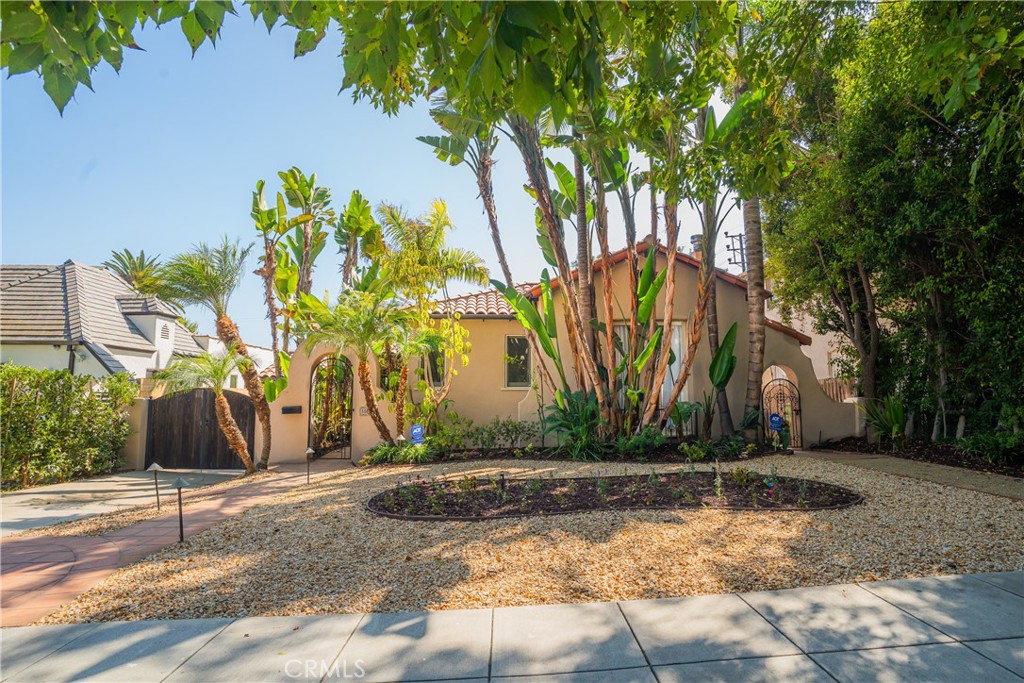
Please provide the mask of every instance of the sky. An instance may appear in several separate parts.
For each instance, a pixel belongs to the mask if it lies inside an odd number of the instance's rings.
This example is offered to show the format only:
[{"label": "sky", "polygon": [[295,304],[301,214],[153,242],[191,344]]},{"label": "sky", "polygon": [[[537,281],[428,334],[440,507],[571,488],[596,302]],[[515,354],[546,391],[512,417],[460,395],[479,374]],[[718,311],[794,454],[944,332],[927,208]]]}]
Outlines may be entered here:
[{"label": "sky", "polygon": [[[198,242],[218,242],[223,235],[254,243],[258,237],[249,214],[256,180],[265,179],[270,200],[281,186],[276,172],[296,166],[332,190],[334,207],[340,211],[356,188],[374,205],[384,201],[402,206],[411,216],[425,213],[434,199],[445,200],[456,227],[449,242],[477,252],[496,276],[501,276],[471,170],[441,163],[417,136],[439,133],[424,102],[390,118],[365,102],[353,102],[349,90],[339,94],[342,73],[340,33],[331,31],[314,53],[293,59],[294,30],[278,27],[271,34],[244,14],[227,17],[215,50],[206,42],[194,57],[176,22],[158,29],[151,25],[134,35],[145,52],[127,50],[120,74],[104,64],[92,75],[94,93],[81,86],[61,116],[43,90],[41,80],[32,73],[5,78],[0,86],[2,129],[2,205],[0,233],[0,262],[7,264],[59,264],[69,259],[96,266],[123,248],[168,258]],[[535,241],[534,205],[523,189],[526,178],[521,159],[509,139],[498,143],[493,178],[503,243],[516,281],[537,280],[545,264]],[[249,343],[270,344],[259,277],[249,274],[230,302],[229,311]],[[337,292],[339,260],[330,241],[314,272],[314,293]],[[609,202],[613,249],[625,245],[620,215],[615,202]],[[649,196],[643,191],[637,199],[638,235],[649,233]],[[682,211],[681,245],[700,229],[695,213]],[[203,333],[214,334],[212,314],[200,309],[187,311]],[[738,209],[726,219],[725,232],[742,230]],[[720,239],[719,266],[725,267],[724,239]],[[472,291],[471,287],[454,285],[452,292]],[[258,267],[254,250],[248,270]]]}]

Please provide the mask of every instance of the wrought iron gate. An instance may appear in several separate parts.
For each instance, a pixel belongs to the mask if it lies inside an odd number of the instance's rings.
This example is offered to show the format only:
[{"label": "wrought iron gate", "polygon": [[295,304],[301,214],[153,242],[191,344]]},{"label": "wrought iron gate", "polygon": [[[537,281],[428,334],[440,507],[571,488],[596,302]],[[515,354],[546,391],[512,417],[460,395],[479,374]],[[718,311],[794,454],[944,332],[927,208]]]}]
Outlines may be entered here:
[{"label": "wrought iron gate", "polygon": [[790,445],[795,448],[802,447],[801,409],[799,388],[791,381],[784,378],[776,378],[763,385],[762,394],[763,426],[766,440],[770,441],[774,436],[771,428],[771,415],[779,415],[789,427],[791,438]]},{"label": "wrought iron gate", "polygon": [[[215,393],[209,389],[197,389],[192,391],[151,399],[149,403],[147,430],[146,466],[156,462],[164,468],[203,469],[241,469],[243,465],[239,457],[231,448],[219,427],[215,411]],[[245,394],[233,391],[225,391],[232,415],[246,439],[251,456],[253,452],[255,420],[254,402]]]},{"label": "wrought iron gate", "polygon": [[310,391],[309,432],[308,442],[318,458],[334,451],[334,456],[343,459],[351,457],[353,392],[354,387],[351,363],[341,354],[325,358],[317,364],[312,374]]}]

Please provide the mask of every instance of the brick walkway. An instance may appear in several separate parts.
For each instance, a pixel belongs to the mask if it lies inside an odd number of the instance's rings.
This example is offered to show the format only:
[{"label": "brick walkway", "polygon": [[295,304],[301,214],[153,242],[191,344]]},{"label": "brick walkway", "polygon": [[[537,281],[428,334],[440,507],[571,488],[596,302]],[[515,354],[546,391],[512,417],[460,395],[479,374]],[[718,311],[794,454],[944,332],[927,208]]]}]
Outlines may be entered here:
[{"label": "brick walkway", "polygon": [[[178,520],[176,504],[172,504],[167,514],[98,536],[9,538],[0,541],[0,626],[17,626],[30,624],[69,602],[116,571],[178,541]],[[265,481],[226,489],[223,494],[185,507],[183,515],[186,537],[196,534],[254,506],[266,502],[294,487],[305,484],[305,465],[281,467],[277,476]],[[314,471],[320,476],[325,470],[336,471],[339,462],[316,462]]]}]

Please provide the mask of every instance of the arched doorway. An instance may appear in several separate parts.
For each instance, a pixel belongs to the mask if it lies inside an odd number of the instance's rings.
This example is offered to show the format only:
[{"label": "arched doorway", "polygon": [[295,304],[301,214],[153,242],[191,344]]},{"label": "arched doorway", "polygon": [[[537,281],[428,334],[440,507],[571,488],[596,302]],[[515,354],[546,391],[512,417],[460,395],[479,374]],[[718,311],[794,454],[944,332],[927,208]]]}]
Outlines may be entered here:
[{"label": "arched doorway", "polygon": [[342,354],[324,357],[315,367],[311,376],[308,445],[316,452],[317,458],[332,452],[338,458],[351,458],[353,391],[353,375],[350,361]]},{"label": "arched doorway", "polygon": [[772,440],[776,432],[772,428],[773,422],[777,423],[780,418],[789,427],[791,447],[797,448],[802,447],[802,434],[800,392],[796,383],[791,378],[792,374],[779,366],[773,366],[765,370],[762,389],[763,430],[766,440]]}]

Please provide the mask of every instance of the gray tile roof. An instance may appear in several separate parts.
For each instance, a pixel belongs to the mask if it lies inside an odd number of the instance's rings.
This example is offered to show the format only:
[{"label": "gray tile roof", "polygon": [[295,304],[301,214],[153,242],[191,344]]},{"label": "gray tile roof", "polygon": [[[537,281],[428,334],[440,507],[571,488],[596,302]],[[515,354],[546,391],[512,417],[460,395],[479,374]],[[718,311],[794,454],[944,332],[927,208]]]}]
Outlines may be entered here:
[{"label": "gray tile roof", "polygon": [[[0,265],[0,341],[8,342],[69,343],[91,343],[111,357],[110,349],[125,349],[151,352],[156,348],[129,318],[128,314],[153,314],[175,317],[169,307],[152,297],[143,297],[117,276],[107,269],[80,264],[70,260],[58,266]],[[175,353],[196,354],[202,351],[187,329],[176,322]]]}]

